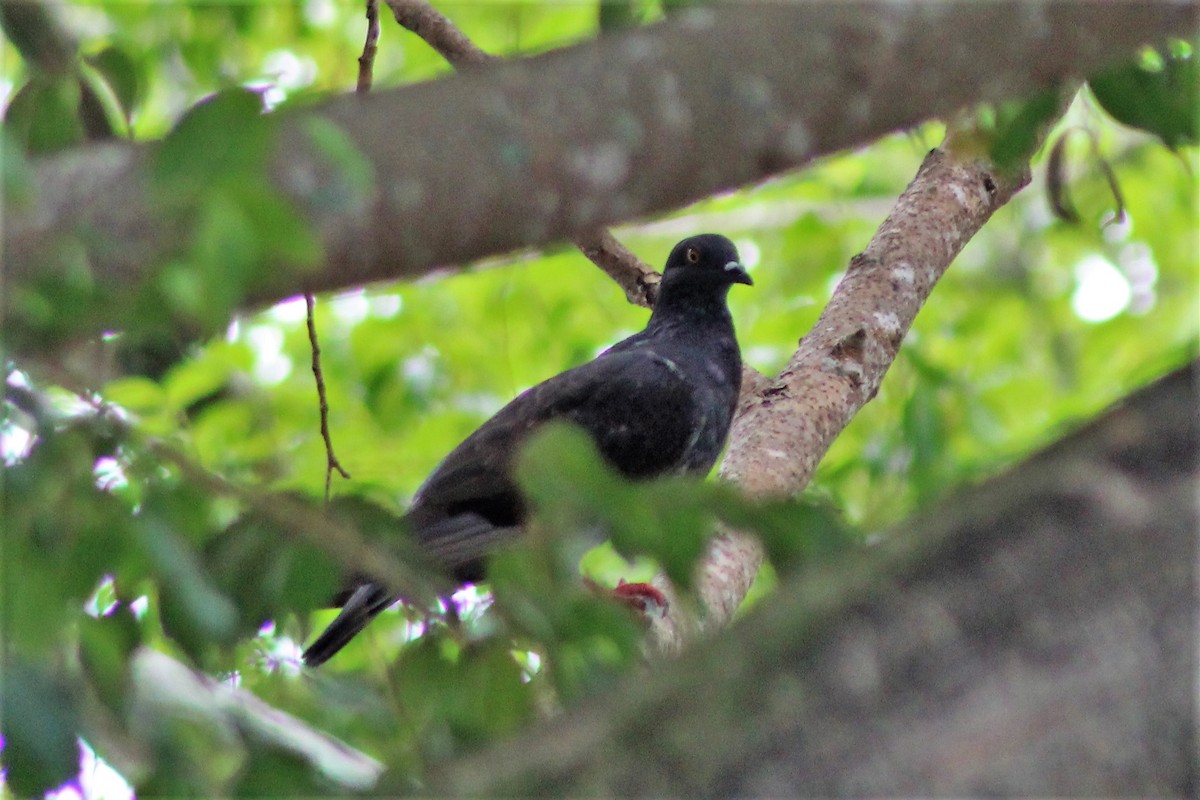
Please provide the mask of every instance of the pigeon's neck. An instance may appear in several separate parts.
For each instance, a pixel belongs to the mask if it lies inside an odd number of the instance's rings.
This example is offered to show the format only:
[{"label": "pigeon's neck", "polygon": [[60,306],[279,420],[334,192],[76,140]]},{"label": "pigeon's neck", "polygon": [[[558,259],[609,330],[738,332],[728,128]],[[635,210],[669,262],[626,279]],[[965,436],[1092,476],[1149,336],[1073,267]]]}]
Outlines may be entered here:
[{"label": "pigeon's neck", "polygon": [[695,333],[717,329],[732,329],[732,319],[726,303],[727,286],[714,291],[711,287],[703,287],[709,291],[701,292],[688,292],[684,291],[662,292],[647,325],[647,333],[658,331],[666,332],[683,331]]}]

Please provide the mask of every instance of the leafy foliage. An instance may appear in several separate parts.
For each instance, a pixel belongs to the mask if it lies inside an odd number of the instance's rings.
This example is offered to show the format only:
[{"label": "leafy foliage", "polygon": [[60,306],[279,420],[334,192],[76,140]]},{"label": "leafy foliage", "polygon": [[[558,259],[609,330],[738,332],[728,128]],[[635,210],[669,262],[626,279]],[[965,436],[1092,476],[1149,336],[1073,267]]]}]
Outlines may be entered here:
[{"label": "leafy foliage", "polygon": [[1091,91],[1101,105],[1115,120],[1157,134],[1169,148],[1200,144],[1200,72],[1193,46],[1179,42],[1174,48],[1164,53],[1154,50],[1148,50],[1138,62],[1126,64],[1089,79]]},{"label": "leafy foliage", "polygon": [[[1198,295],[1194,58],[1188,47],[1096,77],[1060,125],[1087,128],[1119,181],[1129,220],[1101,227],[1114,206],[1106,179],[1096,171],[1071,178],[1080,225],[1054,218],[1038,185],[1018,197],[968,246],[917,321],[876,400],[853,421],[821,465],[809,499],[751,504],[721,485],[667,481],[634,488],[607,472],[570,431],[550,430],[526,453],[524,474],[540,520],[526,543],[494,560],[491,597],[477,593],[391,610],[323,671],[300,675],[297,646],[333,612],[318,610],[340,578],[337,559],[249,501],[284,497],[319,516],[324,473],[301,303],[235,317],[226,334],[183,354],[172,340],[178,325],[215,332],[226,326],[244,291],[278,256],[320,258],[314,235],[283,201],[257,187],[272,121],[261,109],[305,103],[352,85],[362,34],[359,6],[312,1],[300,3],[192,4],[160,10],[101,2],[54,9],[41,36],[0,52],[8,97],[2,178],[7,203],[30,198],[29,158],[91,138],[98,112],[116,134],[162,141],[155,156],[164,224],[180,224],[180,244],[147,287],[100,287],[91,282],[80,241],[61,245],[80,255],[77,272],[49,276],[22,299],[17,335],[50,343],[104,304],[125,308],[120,370],[102,386],[74,387],[70,367],[10,363],[0,441],[3,445],[4,764],[12,791],[33,795],[76,774],[79,734],[144,793],[315,794],[360,787],[361,761],[333,767],[257,717],[219,707],[216,689],[146,665],[147,648],[223,678],[309,725],[350,742],[387,766],[379,791],[417,789],[432,765],[517,730],[545,711],[600,691],[639,660],[639,622],[581,585],[578,563],[600,584],[648,578],[654,560],[684,585],[713,520],[760,532],[775,568],[786,572],[891,525],[960,484],[997,470],[1197,353]],[[580,362],[641,325],[645,315],[574,251],[552,249],[406,285],[373,287],[317,302],[334,441],[353,476],[330,511],[375,548],[397,549],[395,521],[412,491],[446,451],[521,388]],[[618,233],[632,249],[656,260],[683,234],[715,229],[736,238],[757,286],[730,299],[747,362],[768,373],[780,367],[942,129],[936,123]],[[486,4],[446,9],[479,45],[497,54],[534,53],[657,16],[656,4]],[[426,79],[449,70],[423,43],[386,24],[374,73],[380,86]],[[325,199],[349,204],[375,180],[342,131],[317,125],[309,132],[342,180]],[[1048,114],[1042,97],[985,114],[998,155],[1024,156]],[[162,689],[205,699],[184,714],[147,694],[152,674]],[[66,61],[45,62],[37,42],[71,46]],[[598,528],[616,545],[588,550]],[[1110,121],[1102,110],[1176,148]]]}]

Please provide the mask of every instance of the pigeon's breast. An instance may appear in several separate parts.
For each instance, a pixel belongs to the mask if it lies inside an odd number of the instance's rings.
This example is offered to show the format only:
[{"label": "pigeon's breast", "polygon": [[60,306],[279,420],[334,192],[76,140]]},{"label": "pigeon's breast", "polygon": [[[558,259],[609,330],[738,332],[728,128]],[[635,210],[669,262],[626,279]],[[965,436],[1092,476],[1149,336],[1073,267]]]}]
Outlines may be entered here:
[{"label": "pigeon's breast", "polygon": [[724,447],[730,428],[740,388],[741,371],[740,358],[735,345],[729,353],[709,348],[698,350],[684,348],[672,353],[673,348],[664,348],[655,356],[669,362],[694,394],[693,415],[690,435],[678,464],[678,472],[684,474],[705,474],[710,470]]}]

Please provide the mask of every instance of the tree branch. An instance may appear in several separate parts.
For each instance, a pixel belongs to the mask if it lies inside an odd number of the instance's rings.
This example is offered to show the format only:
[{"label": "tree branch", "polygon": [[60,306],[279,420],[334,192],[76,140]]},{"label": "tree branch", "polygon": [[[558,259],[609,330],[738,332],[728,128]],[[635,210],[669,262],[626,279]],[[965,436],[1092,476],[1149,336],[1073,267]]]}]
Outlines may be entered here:
[{"label": "tree branch", "polygon": [[448,18],[423,0],[384,0],[392,11],[397,23],[418,36],[443,57],[449,64],[458,67],[498,62],[499,58],[479,48]]},{"label": "tree branch", "polygon": [[341,464],[334,451],[329,425],[329,410],[326,390],[321,362],[321,353],[315,321],[315,299],[312,293],[306,292],[304,296],[306,304],[306,324],[311,354],[311,370],[314,376],[315,387],[318,395],[318,404],[320,432],[324,443],[326,457],[324,491],[324,499],[327,505],[330,500],[332,473],[336,470],[343,478],[348,480],[352,477]]},{"label": "tree branch", "polygon": [[[605,224],[665,210],[799,166],[814,156],[867,142],[885,133],[973,104],[1020,96],[1107,65],[1144,43],[1195,30],[1198,9],[1186,4],[1124,2],[1095,7],[1047,2],[932,5],[910,4],[765,5],[748,14],[744,5],[693,8],[660,23],[561,50],[366,97],[345,96],[312,108],[279,114],[270,180],[311,223],[324,248],[324,262],[315,273],[287,263],[258,270],[242,301],[249,305],[273,302],[303,290],[322,291],[421,274],[435,267],[583,234]],[[131,323],[131,288],[150,278],[188,237],[186,213],[165,218],[151,198],[151,145],[112,144],[63,153],[33,165],[37,196],[28,206],[6,206],[4,327],[19,329],[44,308],[32,299],[50,276],[87,276],[70,284],[90,310],[73,323],[72,335],[93,336]],[[355,202],[332,205],[318,187],[345,183],[337,166],[311,135],[316,118],[343,131],[374,170],[370,189]],[[54,343],[22,341],[24,350],[52,347]]]},{"label": "tree branch", "polygon": [[[1029,180],[1028,171],[1010,178],[993,173],[986,162],[959,163],[939,148],[929,153],[917,174],[863,252],[854,257],[823,313],[784,369],[775,378],[756,380],[754,394],[743,394],[720,475],[754,496],[793,496],[802,491],[834,439],[861,408],[874,397],[909,328],[937,282],[967,241]],[[729,623],[754,579],[762,560],[761,547],[751,537],[725,530],[715,537],[698,569],[697,592],[703,617],[696,620],[681,602],[671,603],[671,612],[653,620],[654,637],[661,652],[674,653],[703,629],[713,630]],[[664,576],[654,581],[663,592],[672,593]]]},{"label": "tree branch", "polygon": [[366,0],[365,16],[367,21],[367,31],[365,38],[363,51],[358,60],[359,69],[356,85],[356,92],[362,94],[370,91],[373,80],[373,68],[378,46],[378,41],[380,33],[378,0]]},{"label": "tree branch", "polygon": [[[657,287],[661,276],[650,266],[625,247],[605,228],[573,237],[573,241],[583,254],[623,288],[630,303],[651,308],[657,296]],[[498,58],[487,53],[477,46],[446,17],[431,7],[426,0],[386,0],[399,24],[422,38],[451,64],[460,67],[496,62]]]}]

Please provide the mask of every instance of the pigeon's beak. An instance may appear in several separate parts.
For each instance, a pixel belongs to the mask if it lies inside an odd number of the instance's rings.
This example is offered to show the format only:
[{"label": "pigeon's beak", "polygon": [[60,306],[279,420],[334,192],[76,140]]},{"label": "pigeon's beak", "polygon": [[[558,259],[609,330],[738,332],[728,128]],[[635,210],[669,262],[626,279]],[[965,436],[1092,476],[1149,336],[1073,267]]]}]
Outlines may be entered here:
[{"label": "pigeon's beak", "polygon": [[753,285],[753,282],[746,269],[741,263],[735,261],[731,261],[724,266],[724,270],[729,276],[732,282],[748,285]]}]

